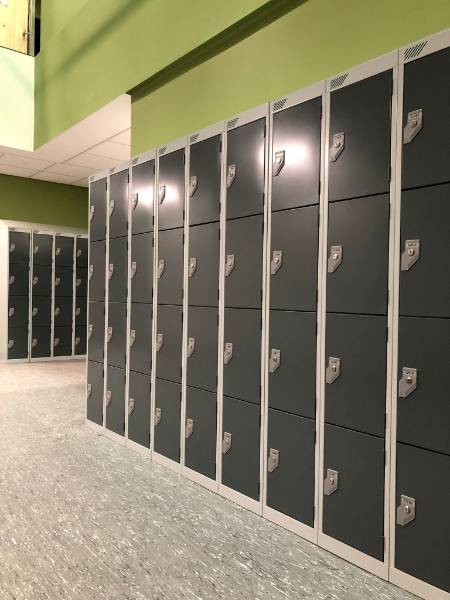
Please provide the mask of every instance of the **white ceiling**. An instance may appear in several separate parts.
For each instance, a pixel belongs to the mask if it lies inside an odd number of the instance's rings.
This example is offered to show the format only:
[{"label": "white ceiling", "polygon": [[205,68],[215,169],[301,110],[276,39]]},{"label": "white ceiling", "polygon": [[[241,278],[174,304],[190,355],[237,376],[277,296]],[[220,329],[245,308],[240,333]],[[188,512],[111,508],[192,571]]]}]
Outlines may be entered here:
[{"label": "white ceiling", "polygon": [[17,176],[87,187],[89,176],[129,160],[131,143],[131,113],[130,96],[123,95],[78,123],[37,150],[32,152],[0,146],[0,173]]}]

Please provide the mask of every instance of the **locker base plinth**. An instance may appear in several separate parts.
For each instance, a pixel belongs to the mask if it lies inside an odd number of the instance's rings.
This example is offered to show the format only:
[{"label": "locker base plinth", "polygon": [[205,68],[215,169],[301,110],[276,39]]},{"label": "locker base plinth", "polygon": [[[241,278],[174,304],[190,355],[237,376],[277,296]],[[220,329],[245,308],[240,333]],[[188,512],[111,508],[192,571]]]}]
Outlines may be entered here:
[{"label": "locker base plinth", "polygon": [[141,455],[146,458],[151,459],[151,452],[150,448],[142,445],[132,440],[127,438],[125,443],[126,447]]},{"label": "locker base plinth", "polygon": [[125,446],[125,438],[124,436],[110,430],[105,427],[104,429],[103,427],[103,433],[105,437],[113,441],[118,443],[120,445]]},{"label": "locker base plinth", "polygon": [[30,362],[47,362],[51,361],[56,360],[56,356],[55,358],[49,356],[47,357],[38,357],[30,358]]},{"label": "locker base plinth", "polygon": [[313,543],[317,544],[317,529],[304,524],[268,506],[263,506],[263,511],[262,516],[277,525],[292,532],[302,538]]},{"label": "locker base plinth", "polygon": [[389,582],[425,600],[450,600],[450,594],[423,581],[392,567],[389,572]]},{"label": "locker base plinth", "polygon": [[234,502],[242,507],[247,509],[261,516],[262,516],[262,502],[259,500],[255,500],[220,483],[218,493],[225,498]]},{"label": "locker base plinth", "polygon": [[52,359],[54,361],[65,361],[77,359],[80,357],[72,355],[68,355],[66,356],[53,356]]},{"label": "locker base plinth", "polygon": [[172,470],[173,471],[180,474],[182,469],[181,464],[163,455],[153,451],[152,456],[153,461]]},{"label": "locker base plinth", "polygon": [[214,479],[212,479],[185,466],[182,466],[182,475],[194,482],[211,491],[218,493],[219,491],[218,486],[219,488],[218,482]]},{"label": "locker base plinth", "polygon": [[30,362],[30,359],[28,358],[18,358],[16,359],[4,359],[0,361],[1,364],[22,363],[26,363]]},{"label": "locker base plinth", "polygon": [[85,421],[85,426],[94,431],[99,435],[103,435],[104,433],[104,427],[86,418]]}]

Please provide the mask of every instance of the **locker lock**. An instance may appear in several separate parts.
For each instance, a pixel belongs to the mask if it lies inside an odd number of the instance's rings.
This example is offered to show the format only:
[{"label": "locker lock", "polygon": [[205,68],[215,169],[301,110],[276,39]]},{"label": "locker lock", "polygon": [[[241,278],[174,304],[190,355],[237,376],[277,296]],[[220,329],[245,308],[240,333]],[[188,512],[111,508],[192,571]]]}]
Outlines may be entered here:
[{"label": "locker lock", "polygon": [[39,341],[35,338],[33,338],[31,343],[31,347],[33,348],[37,346],[38,342]]},{"label": "locker lock", "polygon": [[87,398],[89,399],[92,393],[92,384],[88,383],[87,386]]},{"label": "locker lock", "polygon": [[159,203],[162,204],[166,196],[166,185],[163,184],[159,186]]},{"label": "locker lock", "polygon": [[224,432],[223,435],[222,450],[222,454],[226,454],[231,449],[232,443],[232,434],[228,432]]},{"label": "locker lock", "polygon": [[189,278],[193,277],[194,273],[195,274],[197,267],[197,259],[196,257],[192,257],[189,259],[189,263],[188,274]]},{"label": "locker lock", "polygon": [[400,497],[400,506],[397,507],[397,517],[396,519],[397,525],[404,526],[415,520],[415,510],[416,502],[414,498],[402,495]]},{"label": "locker lock", "polygon": [[188,439],[192,436],[194,428],[194,423],[192,419],[188,418],[187,420],[186,418],[185,434],[185,438]]},{"label": "locker lock", "polygon": [[115,208],[115,201],[114,199],[110,199],[109,206],[109,215],[110,217],[113,213]]},{"label": "locker lock", "polygon": [[60,310],[59,307],[55,307],[54,313],[56,317],[57,316],[60,314]]},{"label": "locker lock", "polygon": [[39,280],[39,277],[38,276],[34,276],[33,279],[32,283],[33,287],[35,284],[36,286]]},{"label": "locker lock", "polygon": [[90,205],[89,216],[89,221],[92,221],[93,218],[95,213],[95,207],[94,205]]},{"label": "locker lock", "polygon": [[227,166],[226,186],[228,188],[230,188],[234,181],[236,177],[236,166],[235,164],[231,164]]},{"label": "locker lock", "polygon": [[234,254],[228,254],[226,257],[225,270],[225,274],[227,278],[232,272],[234,268],[235,264],[235,258]]},{"label": "locker lock", "polygon": [[162,415],[162,410],[160,407],[156,407],[155,410],[154,419],[154,423],[155,427],[158,426],[161,421]]},{"label": "locker lock", "polygon": [[324,481],[324,486],[323,493],[328,496],[332,494],[338,490],[338,471],[330,469],[327,469],[327,475]]},{"label": "locker lock", "polygon": [[402,376],[399,382],[399,388],[398,393],[400,398],[404,398],[408,397],[411,393],[415,391],[417,387],[417,378],[418,372],[416,368],[402,367]]},{"label": "locker lock", "polygon": [[165,269],[165,259],[159,259],[158,266],[158,270],[157,274],[159,280],[160,279],[164,273]]},{"label": "locker lock", "polygon": [[60,341],[58,337],[55,337],[54,340],[54,347],[57,347],[59,345]]},{"label": "locker lock", "polygon": [[333,135],[332,140],[330,151],[330,161],[335,162],[344,150],[345,144],[345,132],[341,132]]},{"label": "locker lock", "polygon": [[283,256],[282,250],[274,250],[272,253],[271,266],[270,264],[271,275],[275,275],[278,272],[282,265],[282,254]]},{"label": "locker lock", "polygon": [[404,128],[403,133],[403,143],[406,144],[410,143],[417,135],[421,131],[423,124],[423,109],[415,109],[417,110],[410,111],[407,116],[407,122]]},{"label": "locker lock", "polygon": [[56,277],[55,280],[55,285],[56,287],[59,286],[61,281],[60,277]]},{"label": "locker lock", "polygon": [[9,278],[9,285],[10,285],[14,284],[15,280],[15,276],[13,275],[12,274]]},{"label": "locker lock", "polygon": [[34,245],[33,249],[33,253],[34,255],[38,253],[39,249],[39,246],[38,245]]},{"label": "locker lock", "polygon": [[195,348],[195,338],[191,337],[188,338],[187,349],[187,357],[189,358],[194,354]]},{"label": "locker lock", "polygon": [[275,471],[279,466],[279,450],[274,449],[270,448],[269,452],[267,468],[268,472],[271,473]]},{"label": "locker lock", "polygon": [[76,346],[80,344],[80,337],[75,337],[75,344]]},{"label": "locker lock", "polygon": [[114,273],[114,264],[112,263],[110,263],[108,267],[108,279],[111,279]]},{"label": "locker lock", "polygon": [[55,255],[58,256],[61,254],[61,249],[60,247],[56,247],[55,251]]},{"label": "locker lock", "polygon": [[280,366],[281,362],[281,351],[277,349],[271,349],[271,351],[269,363],[269,371],[270,373],[274,373]]},{"label": "locker lock", "polygon": [[135,406],[135,401],[133,398],[129,398],[128,401],[128,416],[130,416],[133,414]]},{"label": "locker lock", "polygon": [[78,316],[80,315],[81,311],[80,307],[77,307],[75,311],[75,315]]},{"label": "locker lock", "polygon": [[82,254],[82,250],[81,249],[77,249],[76,256],[77,258],[81,257]]},{"label": "locker lock", "polygon": [[189,196],[192,197],[195,193],[197,189],[198,185],[198,179],[196,175],[192,175],[190,179],[189,190]]},{"label": "locker lock", "polygon": [[284,149],[279,151],[275,152],[274,156],[273,167],[273,175],[274,177],[279,175],[285,164],[285,153]]},{"label": "locker lock", "polygon": [[88,326],[88,339],[90,339],[92,335],[93,331],[93,326],[94,325],[90,324]]},{"label": "locker lock", "polygon": [[157,333],[156,346],[156,350],[158,353],[161,349],[163,345],[164,341],[164,334],[162,333]]},{"label": "locker lock", "polygon": [[76,281],[76,287],[79,287],[81,284],[81,278],[77,278]]},{"label": "locker lock", "polygon": [[111,403],[112,399],[112,392],[109,390],[107,390],[106,393],[106,404],[107,408]]},{"label": "locker lock", "polygon": [[405,240],[405,247],[401,257],[401,271],[407,271],[419,260],[420,256],[420,239],[415,239],[413,240]]},{"label": "locker lock", "polygon": [[14,315],[15,312],[15,308],[14,307],[10,307],[8,312],[8,316],[10,317]]},{"label": "locker lock", "polygon": [[134,279],[135,276],[137,271],[137,265],[136,261],[132,261],[131,266],[131,271],[130,276],[131,274],[131,279]]},{"label": "locker lock", "polygon": [[14,339],[10,339],[9,341],[8,339],[8,349],[11,349],[14,345],[15,341],[14,343]]},{"label": "locker lock", "polygon": [[133,346],[136,340],[136,330],[134,329],[133,328],[130,332],[130,347],[134,347]]},{"label": "locker lock", "polygon": [[341,359],[336,357],[329,357],[328,364],[326,371],[326,384],[332,384],[340,376],[341,372]]},{"label": "locker lock", "polygon": [[138,204],[139,199],[139,195],[136,191],[136,193],[133,193],[132,202],[132,206],[133,210],[135,210]]},{"label": "locker lock", "polygon": [[226,365],[231,361],[233,354],[233,344],[229,342],[225,342],[224,357],[224,364]]},{"label": "locker lock", "polygon": [[94,274],[94,265],[90,265],[89,268],[89,280],[91,280]]},{"label": "locker lock", "polygon": [[36,316],[38,313],[38,307],[33,307],[32,312],[32,316]]},{"label": "locker lock", "polygon": [[112,326],[108,326],[107,331],[107,342],[109,343],[111,341],[113,333],[113,328]]},{"label": "locker lock", "polygon": [[334,245],[336,246],[331,246],[328,261],[328,273],[332,273],[336,271],[339,266],[341,265],[343,257],[343,249],[342,245]]},{"label": "locker lock", "polygon": [[9,247],[9,252],[12,253],[15,251],[16,247],[15,243],[11,243]]}]

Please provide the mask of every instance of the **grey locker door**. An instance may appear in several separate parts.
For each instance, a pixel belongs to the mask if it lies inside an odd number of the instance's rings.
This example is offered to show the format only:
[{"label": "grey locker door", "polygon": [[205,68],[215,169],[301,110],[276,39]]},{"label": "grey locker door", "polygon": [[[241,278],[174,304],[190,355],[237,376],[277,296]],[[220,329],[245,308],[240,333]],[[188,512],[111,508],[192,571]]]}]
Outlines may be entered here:
[{"label": "grey locker door", "polygon": [[62,266],[73,267],[74,257],[73,258],[74,248],[74,238],[66,236],[55,236],[55,266]]},{"label": "grey locker door", "polygon": [[72,298],[68,297],[56,297],[54,305],[54,322],[55,326],[72,326],[73,308],[73,303]]},{"label": "grey locker door", "polygon": [[260,308],[262,299],[262,281],[263,239],[263,216],[258,215],[251,217],[227,221],[226,230],[226,259],[225,302],[226,307]]},{"label": "grey locker door", "polygon": [[132,232],[133,234],[153,231],[154,203],[155,164],[155,160],[151,160],[132,167],[132,192],[131,196],[132,218]]},{"label": "grey locker door", "polygon": [[268,416],[267,497],[267,505],[272,508],[288,516],[309,526],[314,527],[315,465],[315,421],[275,410],[269,408]]},{"label": "grey locker door", "polygon": [[450,544],[450,511],[450,486],[448,474],[450,469],[450,457],[403,444],[397,444],[396,501],[397,511],[401,504],[401,495],[415,500],[415,518],[404,526],[397,523],[395,531],[395,567],[446,592],[450,592],[450,573],[449,568]]},{"label": "grey locker door", "polygon": [[150,374],[152,355],[152,305],[146,304],[131,303],[130,328],[130,369],[137,372]]},{"label": "grey locker door", "polygon": [[86,238],[76,237],[76,267],[87,268],[88,266],[88,239]]},{"label": "grey locker door", "polygon": [[87,330],[86,325],[80,326],[75,327],[74,353],[76,355],[85,355],[87,348]]},{"label": "grey locker door", "polygon": [[272,190],[272,207],[273,211],[319,203],[322,100],[318,97],[275,113],[273,117],[273,154],[271,158],[274,164]]},{"label": "grey locker door", "polygon": [[189,203],[189,225],[219,221],[220,207],[221,159],[221,136],[217,135],[201,141],[190,146],[190,157],[189,194],[190,198]]},{"label": "grey locker door", "polygon": [[52,267],[44,265],[34,265],[33,268],[32,289],[32,293],[33,297],[40,296],[51,297],[52,293]]},{"label": "grey locker door", "polygon": [[110,180],[110,185],[109,204],[108,208],[109,214],[109,237],[112,238],[122,237],[127,235],[128,213],[128,188],[129,174],[128,169],[111,175]]},{"label": "grey locker door", "polygon": [[76,297],[86,297],[87,295],[88,268],[76,267]]},{"label": "grey locker door", "polygon": [[33,233],[33,265],[52,265],[53,259],[53,236],[46,234]]},{"label": "grey locker door", "polygon": [[176,382],[181,382],[182,337],[182,307],[178,306],[169,306],[159,305],[157,319],[157,335],[156,375],[158,378],[165,379]]},{"label": "grey locker door", "polygon": [[9,260],[10,264],[21,264],[28,265],[30,257],[30,233],[9,230]]},{"label": "grey locker door", "polygon": [[326,477],[328,469],[338,472],[337,489],[332,493],[323,497],[323,533],[376,559],[383,560],[384,554],[384,483],[385,472],[384,439],[325,424],[324,471]]},{"label": "grey locker door", "polygon": [[448,75],[450,68],[450,48],[446,48],[406,64],[404,70],[403,127],[407,126],[409,113],[422,110],[423,123],[419,133],[411,142],[403,144],[402,177],[402,188],[410,188],[450,181],[448,158],[450,150],[450,123],[447,117],[448,111],[448,100],[450,93],[450,83]]},{"label": "grey locker door", "polygon": [[156,379],[155,398],[155,408],[154,451],[176,462],[180,462],[180,439],[181,407],[181,384]]},{"label": "grey locker door", "polygon": [[128,416],[128,439],[129,439],[147,448],[150,446],[150,405],[151,381],[149,376],[143,374],[130,371],[129,376],[129,393]]},{"label": "grey locker door", "polygon": [[153,279],[153,232],[140,234],[133,235],[131,241],[131,298],[132,302],[152,303]]},{"label": "grey locker door", "polygon": [[110,366],[108,366],[107,371],[106,400],[106,428],[115,433],[123,436],[125,432],[125,371],[121,369]]},{"label": "grey locker door", "polygon": [[159,230],[183,227],[184,217],[185,183],[185,150],[182,148],[168,154],[164,155],[159,158],[159,188],[156,192],[156,200],[158,203]]},{"label": "grey locker door", "polygon": [[185,434],[186,438],[185,449],[185,465],[189,468],[211,479],[215,479],[216,473],[216,443],[217,409],[217,399],[216,394],[193,388],[187,386],[186,411],[186,425]]},{"label": "grey locker door", "polygon": [[222,484],[258,501],[260,493],[260,407],[254,404],[224,396],[223,401],[223,426],[222,455]]},{"label": "grey locker door", "polygon": [[268,398],[269,406],[276,409],[314,419],[316,410],[316,324],[317,318],[316,313],[306,313],[271,310],[270,315],[269,360],[269,385]]},{"label": "grey locker door", "polygon": [[[327,301],[327,311],[334,312],[386,314],[387,308],[389,237],[389,195],[331,203],[329,207],[328,246]],[[335,250],[336,246],[342,246],[342,263],[335,268],[335,261],[339,262],[339,254]],[[330,266],[335,270],[330,273]]]},{"label": "grey locker door", "polygon": [[[52,304],[51,297],[39,296],[32,296],[32,306],[31,310],[32,318],[33,328],[37,326],[51,326],[51,316]],[[28,301],[27,303],[27,309],[28,307]],[[28,321],[28,314],[27,319]]]},{"label": "grey locker door", "polygon": [[[398,386],[399,395],[397,405],[397,440],[399,441],[450,455],[450,405],[449,401],[450,379],[450,319],[440,319],[399,317]],[[416,369],[416,385],[406,386],[407,396],[401,389],[408,375],[403,373],[403,369]]]},{"label": "grey locker door", "polygon": [[[316,310],[317,300],[318,244],[319,209],[316,205],[272,214],[271,235],[271,258],[270,301],[271,308],[287,310],[299,310],[312,311]],[[281,266],[277,268],[276,258],[281,250]]]},{"label": "grey locker door", "polygon": [[391,135],[392,71],[388,70],[332,92],[330,102],[330,136],[329,141],[330,149],[336,148],[335,143],[340,143],[333,136],[344,133],[343,150],[336,160],[329,163],[329,201],[373,195],[388,192],[390,183]]},{"label": "grey locker door", "polygon": [[108,305],[108,318],[107,341],[107,364],[124,369],[126,362],[126,342],[127,336],[126,332],[127,314],[127,305],[123,303],[110,303]]},{"label": "grey locker door", "polygon": [[379,436],[385,436],[387,339],[387,317],[368,315],[328,314],[326,322],[326,361],[327,375],[332,375],[333,359],[338,359],[340,363],[337,371],[340,375],[332,381],[333,377],[326,378],[325,391],[325,422]]},{"label": "grey locker door", "polygon": [[72,297],[73,293],[73,267],[57,266],[55,268],[55,278],[54,282],[55,290],[55,296],[60,297]]},{"label": "grey locker door", "polygon": [[24,327],[18,327],[14,328],[10,327],[8,330],[8,360],[17,359],[28,358],[29,353],[28,350],[28,326]]},{"label": "grey locker door", "polygon": [[55,326],[54,329],[53,352],[54,356],[68,356],[72,355],[72,326],[67,326],[59,327]]},{"label": "grey locker door", "polygon": [[261,387],[261,311],[244,309],[225,309],[224,342],[224,365],[223,376],[224,394],[230,396],[258,404],[260,403]]},{"label": "grey locker door", "polygon": [[91,242],[99,240],[104,240],[106,237],[106,199],[107,195],[106,190],[106,178],[91,183],[89,188],[90,210],[89,214],[90,224],[89,233]]},{"label": "grey locker door", "polygon": [[29,300],[28,296],[9,296],[8,301],[8,327],[24,327],[28,326],[29,318]]},{"label": "grey locker door", "polygon": [[90,244],[89,290],[89,299],[93,301],[105,301],[106,258],[106,243],[102,241],[98,241]]},{"label": "grey locker door", "polygon": [[234,171],[234,179],[230,186],[227,180],[227,204],[226,215],[227,219],[261,213],[264,209],[264,173],[265,151],[266,120],[263,118],[228,131],[227,140],[227,177]]},{"label": "grey locker door", "polygon": [[187,382],[187,385],[211,391],[216,391],[217,383],[218,361],[218,313],[217,308],[205,307],[189,307],[188,312]]},{"label": "grey locker door", "polygon": [[158,263],[157,267],[158,285],[158,303],[163,304],[182,304],[183,280],[183,229],[175,229],[168,231],[162,231],[159,233],[158,248]]},{"label": "grey locker door", "polygon": [[83,298],[76,297],[75,318],[75,322],[77,326],[85,325],[87,322],[87,298],[81,297]]},{"label": "grey locker door", "polygon": [[92,361],[103,362],[104,358],[105,332],[105,302],[89,302],[89,313],[88,336],[88,350],[89,360]]},{"label": "grey locker door", "polygon": [[[414,316],[450,317],[450,282],[448,260],[450,209],[450,184],[412,190],[402,193],[401,224],[401,237],[400,304],[400,314]],[[410,248],[408,243],[412,240],[419,240],[419,250],[411,249],[418,254],[411,256],[411,262],[419,255],[419,260],[410,266],[408,263]]]},{"label": "grey locker door", "polygon": [[24,296],[28,296],[29,292],[29,264],[14,263],[9,265],[9,295],[13,295],[17,296],[20,295]]},{"label": "grey locker door", "polygon": [[87,419],[99,425],[103,425],[103,406],[104,384],[104,371],[103,364],[95,362],[88,361],[87,376]]},{"label": "grey locker door", "polygon": [[31,342],[31,358],[43,358],[51,356],[51,326],[37,326],[37,327],[33,325],[32,331]]},{"label": "grey locker door", "polygon": [[218,306],[219,270],[219,223],[211,223],[209,224],[201,225],[190,227],[189,232],[189,254],[188,261],[189,265],[188,294],[188,301],[190,305],[205,306]]},{"label": "grey locker door", "polygon": [[121,238],[110,239],[109,244],[109,264],[107,269],[109,282],[108,293],[108,298],[110,302],[127,302],[128,269],[127,238],[123,237]]}]

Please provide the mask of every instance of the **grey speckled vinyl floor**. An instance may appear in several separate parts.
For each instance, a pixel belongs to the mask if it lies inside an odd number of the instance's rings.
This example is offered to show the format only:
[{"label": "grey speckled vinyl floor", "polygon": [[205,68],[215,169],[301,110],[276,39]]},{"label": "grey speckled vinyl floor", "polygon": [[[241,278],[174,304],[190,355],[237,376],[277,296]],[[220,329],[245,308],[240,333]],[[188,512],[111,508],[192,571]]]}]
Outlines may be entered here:
[{"label": "grey speckled vinyl floor", "polygon": [[236,600],[407,600],[413,597],[282,529],[87,429],[84,423],[84,364],[80,362],[0,365],[0,599],[21,600],[65,599],[82,600]]}]

